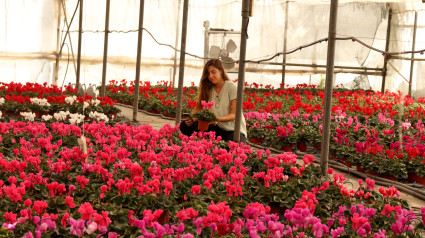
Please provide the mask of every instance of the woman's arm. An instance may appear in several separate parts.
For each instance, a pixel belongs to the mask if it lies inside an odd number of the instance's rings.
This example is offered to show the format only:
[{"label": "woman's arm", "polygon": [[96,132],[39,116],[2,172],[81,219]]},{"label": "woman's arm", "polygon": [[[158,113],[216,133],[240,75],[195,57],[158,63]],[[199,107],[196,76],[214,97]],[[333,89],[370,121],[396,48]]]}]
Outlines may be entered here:
[{"label": "woman's arm", "polygon": [[219,117],[217,122],[213,124],[217,125],[218,122],[226,122],[233,121],[235,120],[236,110],[236,99],[232,99],[234,100],[230,100],[230,113],[228,115],[221,117]]}]

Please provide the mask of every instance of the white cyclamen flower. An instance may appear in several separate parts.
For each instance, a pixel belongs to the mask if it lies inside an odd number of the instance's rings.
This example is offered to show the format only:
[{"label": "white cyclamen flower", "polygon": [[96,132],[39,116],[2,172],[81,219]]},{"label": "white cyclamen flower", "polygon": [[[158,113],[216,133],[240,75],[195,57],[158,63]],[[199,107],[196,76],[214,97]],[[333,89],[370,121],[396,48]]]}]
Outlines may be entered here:
[{"label": "white cyclamen flower", "polygon": [[96,110],[95,112],[91,112],[89,113],[89,117],[93,119],[94,120],[98,121],[102,121],[109,122],[109,119],[105,114],[97,112]]},{"label": "white cyclamen flower", "polygon": [[54,113],[53,117],[54,117],[56,121],[62,121],[66,120],[67,116],[71,113],[69,111],[65,112],[63,111],[58,112],[60,113]]},{"label": "white cyclamen flower", "polygon": [[5,100],[4,98],[0,98],[0,105],[4,104]]},{"label": "white cyclamen flower", "polygon": [[81,114],[75,113],[77,114],[70,114],[70,118],[69,120],[71,124],[78,124],[84,121],[85,116]]},{"label": "white cyclamen flower", "polygon": [[22,112],[19,114],[25,118],[25,120],[32,121],[30,122],[34,121],[35,117],[35,113],[29,112]]},{"label": "white cyclamen flower", "polygon": [[65,98],[65,102],[71,104],[72,104],[76,101],[77,97],[75,95],[73,96],[69,96]]},{"label": "white cyclamen flower", "polygon": [[100,104],[100,100],[96,99],[95,100],[91,100],[91,102],[89,102],[93,105],[98,106]]},{"label": "white cyclamen flower", "polygon": [[83,104],[83,109],[86,109],[89,105],[89,103],[85,102]]},{"label": "white cyclamen flower", "polygon": [[42,106],[50,106],[50,105],[47,100],[48,99],[42,98],[44,99],[36,98],[30,98],[31,103],[34,104]]},{"label": "white cyclamen flower", "polygon": [[53,117],[52,115],[42,115],[42,120],[46,121],[50,121]]}]

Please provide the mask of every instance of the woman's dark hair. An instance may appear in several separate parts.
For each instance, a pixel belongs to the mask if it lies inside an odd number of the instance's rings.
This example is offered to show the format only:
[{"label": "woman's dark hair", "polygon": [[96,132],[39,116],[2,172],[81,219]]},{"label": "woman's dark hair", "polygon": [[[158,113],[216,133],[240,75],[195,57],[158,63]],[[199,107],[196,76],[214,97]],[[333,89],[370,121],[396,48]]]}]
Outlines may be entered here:
[{"label": "woman's dark hair", "polygon": [[195,110],[202,110],[201,101],[205,101],[208,102],[209,100],[209,93],[213,85],[209,80],[208,77],[208,70],[209,66],[212,66],[220,70],[221,74],[222,77],[224,81],[230,80],[225,70],[221,61],[222,60],[216,59],[209,59],[211,60],[207,61],[203,69],[203,71],[200,82],[198,90],[198,98]]}]

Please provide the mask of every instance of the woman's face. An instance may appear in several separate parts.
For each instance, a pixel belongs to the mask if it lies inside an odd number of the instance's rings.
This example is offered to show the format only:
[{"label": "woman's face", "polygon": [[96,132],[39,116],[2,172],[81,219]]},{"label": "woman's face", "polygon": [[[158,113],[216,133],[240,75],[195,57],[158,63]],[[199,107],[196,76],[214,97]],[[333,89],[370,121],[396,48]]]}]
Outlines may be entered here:
[{"label": "woman's face", "polygon": [[213,84],[216,84],[222,81],[223,81],[222,75],[221,71],[217,68],[213,66],[209,66],[208,69],[208,77],[209,81]]}]

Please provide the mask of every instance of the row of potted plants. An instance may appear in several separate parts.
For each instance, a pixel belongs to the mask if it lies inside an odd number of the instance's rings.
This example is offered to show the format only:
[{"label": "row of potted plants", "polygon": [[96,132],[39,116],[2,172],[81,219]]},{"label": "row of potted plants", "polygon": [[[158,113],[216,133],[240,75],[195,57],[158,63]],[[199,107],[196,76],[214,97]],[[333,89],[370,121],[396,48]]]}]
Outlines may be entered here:
[{"label": "row of potted plants", "polygon": [[[313,165],[314,157],[305,155],[302,163],[296,163],[298,156],[289,152],[273,156],[267,149],[255,152],[247,145],[216,140],[213,133],[199,134],[188,137],[177,132],[177,127],[166,125],[158,131],[145,124],[137,127],[124,124],[107,125],[102,122],[87,123],[80,126],[60,123],[11,122],[0,124],[0,137],[0,207],[0,235],[8,237],[71,236],[150,237],[177,236],[181,237],[216,236],[325,237],[353,237],[419,236],[424,230],[421,214],[425,217],[425,207],[419,217],[411,210],[406,202],[398,199],[399,193],[394,187],[383,187],[375,188],[373,179],[359,180],[359,190],[354,190],[346,186],[346,178],[341,174],[333,173],[332,169],[325,171]],[[82,143],[88,147],[85,152]]]},{"label": "row of potted plants", "polygon": [[[332,158],[349,166],[355,165],[364,170],[384,175],[389,175],[401,179],[408,179],[409,182],[420,181],[417,176],[421,177],[425,175],[424,133],[422,120],[414,122],[405,121],[401,123],[393,120],[383,114],[378,114],[378,118],[368,118],[367,122],[360,122],[357,117],[348,117],[344,115],[336,115],[331,122],[331,130],[330,153]],[[282,117],[278,115],[273,118],[271,115],[256,113],[247,113],[248,123],[248,138],[260,138],[261,144],[281,149],[286,145],[295,145],[304,142],[311,145],[320,145],[321,138],[321,122],[316,118],[305,114],[301,116],[296,113]],[[320,151],[320,146],[315,147]]]},{"label": "row of potted plants", "polygon": [[48,96],[54,96],[52,97],[63,95],[77,95],[77,89],[72,87],[71,85],[65,85],[64,87],[60,87],[56,85],[49,85],[46,83],[41,84],[28,82],[24,84],[11,82],[9,83],[0,82],[0,97],[4,97],[7,95],[17,95],[33,97],[42,97],[44,98]]},{"label": "row of potted plants", "polygon": [[[75,95],[75,89],[67,87],[63,89],[53,85],[51,86],[36,84],[32,84],[28,83],[24,85],[15,83],[6,84],[2,83],[0,87],[0,92],[6,92],[7,94],[0,98],[0,110],[3,115],[14,116],[19,116],[21,112],[34,112],[37,118],[41,118],[42,115],[52,115],[57,112],[62,111],[68,111],[71,113],[79,113],[87,116],[92,112],[96,112],[103,113],[110,116],[116,116],[121,110],[115,106],[117,102],[108,97],[101,97],[93,98],[88,95],[81,96]],[[29,90],[26,92],[23,90]]]},{"label": "row of potted plants", "polygon": [[[405,97],[400,93],[364,91],[348,91],[338,90],[333,93],[333,119],[331,127],[331,154],[333,158],[348,165],[356,165],[367,171],[392,176],[399,179],[406,179],[410,176],[411,183],[419,179],[413,179],[417,174],[420,178],[425,175],[423,150],[414,147],[421,147],[423,143],[418,135],[413,139],[413,135],[418,133],[422,136],[422,131],[412,127],[406,128],[404,132],[400,130],[403,123],[422,124],[419,120],[424,114],[423,104],[425,100],[421,98],[415,101],[407,95]],[[258,90],[254,87],[245,90],[244,108],[248,126],[248,140],[264,145],[284,150],[289,150],[297,145],[299,150],[305,150],[307,145],[320,149],[321,137],[321,116],[324,93],[307,85],[302,85],[296,88],[290,88],[278,90],[264,89]],[[175,90],[167,85],[152,86],[147,82],[141,89],[145,97],[144,101],[153,105],[174,105],[176,101],[168,100],[166,104],[164,98],[175,94]],[[185,88],[183,102],[191,106],[184,106],[185,110],[189,110],[195,106],[196,87]],[[126,86],[126,82],[114,82],[107,87],[112,91],[124,95],[131,95],[132,86]],[[373,150],[356,154],[356,145],[360,144],[373,148],[383,147],[378,153]],[[379,132],[374,138],[377,142],[373,145],[366,141],[371,139],[368,133],[373,130]],[[342,118],[350,128],[342,128]],[[394,124],[389,124],[384,121],[392,120]],[[394,152],[399,157],[394,161]],[[344,135],[341,142],[341,130]],[[400,135],[406,140],[399,140]],[[411,156],[412,152],[418,155]],[[389,135],[388,131],[393,131]]]},{"label": "row of potted plants", "polygon": [[[324,95],[323,91],[313,88],[309,85],[301,85],[294,88],[277,89],[265,88],[262,91],[255,88],[244,88],[243,110],[247,112],[251,111],[266,112],[277,114],[284,114],[288,112],[293,112],[297,110],[303,113],[316,114],[321,113]],[[340,107],[340,109],[352,113],[359,113],[370,116],[374,114],[387,112],[393,116],[398,115],[398,109],[402,101],[406,109],[403,116],[410,117],[420,117],[425,111],[416,103],[421,103],[423,99],[419,98],[416,102],[407,95],[402,97],[401,93],[394,93],[388,92],[384,94],[379,92],[356,90],[358,91],[346,90],[337,90],[333,92],[333,111]],[[177,89],[170,86],[168,82],[164,82],[158,85],[151,85],[150,81],[141,82],[140,88],[139,107],[148,111],[161,112],[166,113],[175,114],[177,97]],[[134,80],[127,86],[127,81],[123,80],[119,82],[112,80],[107,86],[107,95],[120,102],[133,105],[134,100]],[[184,112],[188,112],[196,106],[197,88],[192,82],[192,86],[183,88],[183,96],[182,100]]]}]

